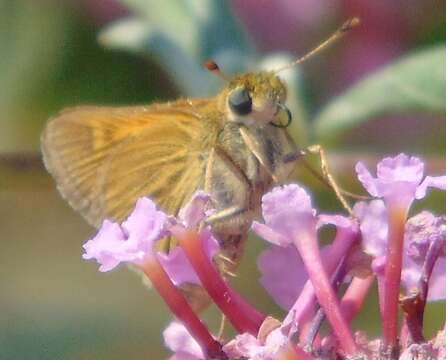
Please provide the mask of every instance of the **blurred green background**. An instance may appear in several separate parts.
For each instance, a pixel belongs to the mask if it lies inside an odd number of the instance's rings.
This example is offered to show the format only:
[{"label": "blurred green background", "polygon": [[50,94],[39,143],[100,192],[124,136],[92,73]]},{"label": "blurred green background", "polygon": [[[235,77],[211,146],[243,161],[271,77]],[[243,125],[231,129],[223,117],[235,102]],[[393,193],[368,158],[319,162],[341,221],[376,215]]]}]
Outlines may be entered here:
[{"label": "blurred green background", "polygon": [[[170,321],[169,312],[156,294],[145,289],[137,276],[123,268],[106,274],[99,274],[96,264],[81,261],[81,246],[95,231],[59,197],[52,180],[43,168],[38,154],[40,133],[47,119],[65,107],[81,104],[142,104],[173,99],[180,95],[214,95],[219,83],[201,68],[201,63],[209,57],[215,58],[226,72],[253,69],[278,57],[291,58],[301,55],[322,40],[349,16],[361,16],[362,26],[290,76],[291,101],[296,119],[292,134],[303,144],[318,140],[328,147],[334,171],[346,188],[359,189],[352,179],[352,166],[359,158],[373,162],[383,154],[405,151],[422,155],[432,173],[445,173],[446,165],[446,99],[446,75],[439,72],[434,81],[426,80],[434,70],[427,62],[415,61],[420,75],[411,83],[417,91],[428,89],[410,102],[396,96],[394,103],[382,104],[373,93],[386,88],[386,82],[379,79],[352,96],[342,97],[347,89],[394,61],[415,52],[446,44],[446,2],[438,0],[397,0],[390,2],[351,0],[242,0],[222,1],[80,0],[0,0],[0,197],[0,236],[2,248],[0,255],[0,359],[160,359],[168,356],[162,345],[161,331]],[[252,279],[257,278],[255,256],[263,245],[254,238],[250,243],[235,286],[261,308],[277,316],[283,314]],[[336,128],[337,96],[355,109],[368,109],[366,115],[351,116],[355,126]],[[378,313],[373,297],[368,308],[356,322],[373,335],[379,331]],[[315,191],[320,208],[333,209],[337,206],[332,196],[305,174],[299,177]],[[428,334],[438,330],[445,308],[442,304],[430,305],[427,317]],[[421,205],[445,212],[445,195],[436,194]],[[203,316],[214,328],[217,324],[216,312],[211,309]],[[446,68],[444,52],[431,61]],[[396,93],[390,89],[386,97]]]}]

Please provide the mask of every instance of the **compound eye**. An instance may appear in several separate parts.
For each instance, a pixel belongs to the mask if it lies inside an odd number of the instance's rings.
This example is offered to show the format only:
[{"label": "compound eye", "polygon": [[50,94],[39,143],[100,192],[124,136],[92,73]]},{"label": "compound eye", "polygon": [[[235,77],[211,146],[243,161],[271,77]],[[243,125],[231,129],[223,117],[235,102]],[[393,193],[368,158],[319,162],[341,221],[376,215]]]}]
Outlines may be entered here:
[{"label": "compound eye", "polygon": [[246,89],[242,88],[238,88],[233,91],[229,96],[228,102],[230,107],[232,111],[238,115],[245,115],[249,114],[252,110],[252,100],[249,93]]}]

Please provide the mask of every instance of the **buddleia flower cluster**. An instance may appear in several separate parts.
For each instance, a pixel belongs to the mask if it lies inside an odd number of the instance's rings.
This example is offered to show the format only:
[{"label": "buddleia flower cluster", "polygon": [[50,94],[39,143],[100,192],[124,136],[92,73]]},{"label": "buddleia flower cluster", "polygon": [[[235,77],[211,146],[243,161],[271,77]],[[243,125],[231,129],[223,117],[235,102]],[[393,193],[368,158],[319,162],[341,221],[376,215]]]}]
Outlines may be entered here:
[{"label": "buddleia flower cluster", "polygon": [[[173,353],[171,359],[181,360],[216,359],[251,359],[255,360],[290,359],[446,359],[446,326],[432,339],[425,338],[423,316],[427,302],[446,299],[446,215],[436,215],[426,210],[413,215],[411,209],[414,202],[426,197],[430,188],[446,190],[446,176],[424,176],[424,163],[418,158],[402,154],[379,161],[375,177],[361,162],[355,166],[358,178],[372,199],[355,203],[352,216],[318,213],[308,192],[298,184],[278,186],[262,197],[262,221],[253,222],[252,231],[269,243],[269,247],[256,260],[261,274],[260,283],[285,313],[283,318],[277,319],[261,312],[230,286],[220,273],[215,261],[220,246],[205,221],[212,212],[209,194],[197,192],[176,218],[159,210],[153,201],[146,197],[139,199],[131,215],[121,224],[106,220],[95,237],[84,245],[84,258],[96,260],[100,264],[99,271],[107,272],[124,262],[137,267],[146,275],[176,318],[163,332],[165,343]],[[181,290],[183,284],[196,284],[202,287],[235,329],[238,335],[225,342],[211,333]],[[361,329],[353,331],[352,321],[360,311],[367,311],[364,304],[375,282],[378,288],[382,335],[370,340]],[[176,239],[179,245],[168,253],[158,251],[157,243],[168,236]],[[320,229],[332,225],[336,230],[329,245],[321,246]],[[320,332],[323,322],[328,322],[328,331]]]}]

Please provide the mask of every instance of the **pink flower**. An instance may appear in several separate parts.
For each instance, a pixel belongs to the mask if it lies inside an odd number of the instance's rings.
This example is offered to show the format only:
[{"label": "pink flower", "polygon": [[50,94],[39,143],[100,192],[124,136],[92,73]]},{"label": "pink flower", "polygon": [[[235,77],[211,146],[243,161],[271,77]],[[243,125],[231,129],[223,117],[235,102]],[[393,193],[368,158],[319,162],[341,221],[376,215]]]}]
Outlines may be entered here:
[{"label": "pink flower", "polygon": [[438,355],[438,350],[435,349],[432,343],[424,343],[422,344],[413,344],[406,348],[400,355],[399,360],[417,360],[442,359]]},{"label": "pink flower", "polygon": [[258,267],[262,275],[259,281],[269,294],[282,309],[289,310],[294,303],[308,278],[306,271],[296,247],[291,245],[284,247],[273,245],[269,248],[261,253],[257,260]]},{"label": "pink flower", "polygon": [[[96,236],[84,245],[84,259],[96,259],[102,271],[110,271],[122,262],[136,265],[144,272],[180,324],[173,321],[163,332],[166,346],[174,352],[170,360],[238,359],[257,360],[289,359],[362,358],[367,355],[381,359],[389,354],[393,359],[432,358],[444,359],[444,330],[434,340],[426,341],[423,331],[423,319],[426,301],[445,299],[446,263],[446,216],[436,216],[426,210],[406,221],[409,208],[414,199],[425,196],[427,187],[445,187],[445,177],[423,177],[423,165],[418,159],[401,155],[380,161],[376,178],[358,164],[359,177],[369,191],[382,199],[357,203],[354,207],[355,218],[317,214],[306,191],[296,184],[277,187],[263,197],[262,207],[264,223],[254,222],[252,229],[271,243],[271,247],[263,252],[258,259],[262,284],[278,304],[289,311],[282,322],[260,312],[228,285],[213,260],[220,248],[209,227],[202,223],[212,212],[209,195],[198,191],[176,217],[165,215],[149,198],[141,198],[127,220],[120,224],[106,220]],[[225,343],[213,336],[192,307],[179,284],[200,284],[239,334]],[[363,305],[371,287],[377,277],[384,338],[373,342],[352,334],[350,323]],[[330,244],[320,249],[318,229],[328,224],[336,225],[336,233]],[[174,236],[180,245],[166,253],[157,252],[156,241],[169,236]],[[330,324],[330,333],[326,336],[319,331],[324,320]],[[402,307],[404,316],[402,328],[397,320]],[[406,296],[399,298],[401,284],[407,289]],[[343,281],[350,281],[345,291],[338,285]],[[355,246],[361,239],[363,252]],[[369,272],[370,258],[375,276]],[[394,356],[393,351],[398,348],[401,352]]]},{"label": "pink flower", "polygon": [[[252,228],[257,234],[273,244],[285,247],[293,244],[299,252],[306,269],[318,301],[325,313],[344,351],[349,355],[355,354],[357,350],[351,331],[342,315],[337,298],[325,269],[320,253],[317,235],[318,218],[316,216],[316,212],[312,207],[310,198],[304,189],[295,184],[291,184],[275,188],[262,198],[262,210],[265,224],[254,222]],[[324,221],[345,223],[343,217],[326,217]],[[284,276],[289,275],[285,272]]]},{"label": "pink flower", "polygon": [[[445,217],[437,217],[426,211],[424,211],[410,219],[406,222],[404,237],[403,264],[401,276],[402,285],[406,288],[408,292],[418,287],[423,264],[430,244],[436,239],[446,236]],[[386,249],[388,245],[388,217],[387,210],[382,200],[373,200],[367,203],[365,202],[358,202],[354,207],[354,212],[360,221],[360,228],[362,236],[362,247],[365,252],[373,257],[372,268],[377,275],[384,275],[384,267],[386,263]],[[432,301],[446,299],[446,291],[442,285],[446,279],[446,258],[442,257],[437,260],[429,284],[429,292],[427,300]]]},{"label": "pink flower", "polygon": [[275,329],[267,336],[265,341],[263,343],[257,338],[252,335],[247,333],[236,336],[236,338],[224,346],[224,351],[229,355],[231,359],[245,358],[259,360],[271,360],[276,358],[281,351],[284,351],[289,344],[289,338],[282,333],[281,329]]},{"label": "pink flower", "polygon": [[423,181],[424,171],[424,164],[420,159],[402,154],[392,158],[386,158],[377,164],[377,178],[373,177],[363,164],[359,161],[356,167],[358,178],[369,193],[374,196],[383,198],[386,206],[388,219],[388,239],[386,247],[386,261],[383,279],[380,287],[380,301],[383,323],[384,341],[385,347],[395,347],[397,342],[398,316],[398,302],[403,262],[404,238],[404,227],[410,207],[413,201],[425,197],[428,186],[446,190],[446,176],[434,177],[427,176]]},{"label": "pink flower", "polygon": [[[154,243],[164,237],[170,235],[170,228],[173,223],[189,228],[196,228],[202,222],[209,212],[208,206],[210,201],[209,195],[199,191],[193,195],[191,201],[182,208],[177,219],[168,217],[165,213],[157,209],[153,201],[145,197],[139,199],[134,210],[122,225],[105,220],[97,235],[91,240],[84,244],[84,259],[96,259],[101,266],[99,270],[103,272],[110,271],[122,262],[141,266],[148,258],[155,255],[153,248]],[[184,283],[200,284],[200,281],[181,247],[176,247],[168,253],[155,253],[158,259],[175,285],[180,285]],[[218,243],[208,230],[204,230],[204,249],[209,258],[213,258],[219,251]]]},{"label": "pink flower", "polygon": [[316,227],[316,222],[315,211],[312,207],[310,198],[304,189],[295,184],[292,184],[281,187],[277,187],[262,197],[262,212],[265,223],[264,224],[254,221],[251,229],[264,239],[276,245],[285,246],[292,244],[293,238],[298,231],[302,231],[308,227]]},{"label": "pink flower", "polygon": [[361,162],[357,162],[356,169],[359,179],[365,188],[372,196],[381,197],[387,202],[397,202],[409,206],[414,199],[421,199],[425,197],[428,187],[432,187],[444,190],[446,190],[446,176],[435,177],[427,176],[423,181],[424,171],[424,164],[418,157],[410,157],[404,154],[400,154],[393,158],[384,158],[377,166],[377,176],[375,179]]},{"label": "pink flower", "polygon": [[[271,360],[275,359],[283,352],[292,349],[290,338],[295,333],[295,329],[290,331],[287,326],[280,326],[280,322],[271,318],[267,318],[262,326],[266,328],[264,335],[261,329],[258,338],[248,333],[240,334],[223,346],[223,351],[228,359],[234,359],[245,358],[251,360]],[[164,330],[163,335],[166,346],[175,354],[169,360],[203,360],[207,359],[200,347],[184,326],[174,321]],[[304,353],[302,359],[307,359]],[[314,359],[309,356],[308,358]]]},{"label": "pink flower", "polygon": [[[168,274],[174,284],[178,286],[185,283],[196,284],[202,285],[195,271],[191,265],[184,251],[181,247],[177,246],[168,253],[158,253],[157,256],[161,264]],[[218,254],[220,248],[216,239],[212,236],[210,232],[206,232],[206,236],[204,238],[204,249],[209,258],[211,259]]]},{"label": "pink flower", "polygon": [[[158,253],[158,257],[160,262],[163,266],[175,285],[180,285],[184,283],[202,284],[186,255],[182,247],[178,246],[166,253]],[[202,191],[196,191],[189,202],[179,211],[178,218],[170,218],[170,222],[186,228],[193,229],[198,227],[214,210],[210,208],[210,196]],[[209,259],[213,259],[220,249],[218,242],[212,235],[209,227],[205,227],[202,231],[203,241],[203,249]],[[169,225],[166,230],[172,235]]]},{"label": "pink flower", "polygon": [[428,286],[427,301],[436,301],[446,299],[446,289],[444,286],[446,279],[446,261],[445,254],[446,232],[446,216],[437,217],[426,211],[424,211],[419,214],[409,219],[406,225],[405,239],[406,245],[405,260],[402,275],[402,283],[409,293],[416,291],[420,293],[423,281],[428,282]]},{"label": "pink flower", "polygon": [[[446,260],[444,257],[437,260],[429,281],[427,298],[427,302],[442,301],[446,299],[446,291],[445,287],[446,277]],[[402,273],[402,284],[406,289],[407,293],[411,293],[415,291],[418,291],[420,279],[422,275],[422,266],[408,259],[407,258]]]},{"label": "pink flower", "polygon": [[125,222],[121,225],[105,220],[98,233],[95,237],[84,244],[84,259],[96,259],[101,266],[99,270],[103,272],[111,270],[122,262],[126,262],[139,265],[143,263],[147,256],[151,256],[153,249],[153,244],[166,235],[165,228],[167,224],[167,215],[157,209],[155,204],[149,198],[141,198],[138,201],[134,210]]},{"label": "pink flower", "polygon": [[[264,250],[260,255],[257,261],[258,267],[262,275],[259,281],[278,305],[285,310],[289,310],[295,302],[302,290],[308,278],[307,272],[300,256],[295,246],[289,245],[284,247],[273,245],[268,249]],[[356,224],[350,219],[341,216],[323,215],[319,215],[317,224],[319,228],[325,225],[336,225],[339,232],[356,232]],[[324,247],[321,252],[328,273],[331,273],[337,264],[331,265],[331,260],[335,260],[334,253],[340,251],[340,257],[344,256],[348,248],[348,242],[344,237],[342,243],[338,241]]]},{"label": "pink flower", "polygon": [[197,228],[203,220],[204,220],[215,212],[214,209],[210,208],[211,199],[209,194],[208,194],[200,190],[195,192],[191,199],[184,207],[180,209],[178,216],[178,221],[184,226],[188,228]]},{"label": "pink flower", "polygon": [[[251,360],[272,360],[277,358],[277,356],[291,348],[290,338],[296,331],[289,331],[288,327],[280,326],[280,322],[272,318],[267,318],[262,326],[266,328],[265,335],[261,329],[258,338],[248,333],[240,334],[223,346],[223,351],[228,359],[236,359],[243,358]],[[166,346],[175,353],[169,360],[203,360],[207,359],[200,347],[184,326],[174,321],[164,330],[163,335]]]},{"label": "pink flower", "polygon": [[166,346],[173,352],[176,353],[169,360],[205,360],[206,357],[198,343],[194,339],[183,325],[173,320],[169,325],[163,332],[163,335]]},{"label": "pink flower", "polygon": [[373,200],[369,202],[364,202],[364,201],[356,203],[353,209],[354,215],[358,218],[360,225],[360,229],[362,236],[362,246],[364,251],[368,254],[376,258],[385,255],[387,243],[388,230],[387,213],[383,200]]},{"label": "pink flower", "polygon": [[358,218],[360,225],[360,229],[362,237],[361,245],[364,252],[372,257],[372,270],[378,275],[384,275],[385,259],[386,251],[388,243],[388,217],[387,210],[383,201],[381,200],[373,200],[369,202],[357,202],[353,208],[354,215]]},{"label": "pink flower", "polygon": [[294,303],[308,277],[307,273],[298,251],[294,245],[293,240],[303,228],[316,228],[317,221],[314,210],[311,205],[311,199],[304,189],[294,184],[274,188],[271,192],[264,195],[262,199],[262,208],[265,224],[254,221],[252,225],[252,230],[264,239],[272,243],[272,247],[262,252],[258,259],[258,266],[262,276],[259,281],[267,291],[282,308],[289,310]]},{"label": "pink flower", "polygon": [[[405,240],[408,244],[407,253],[410,258],[420,264],[425,258],[430,244],[433,242],[438,240],[443,241],[446,239],[446,216],[440,216],[438,217],[427,211],[423,211],[407,221],[406,227]],[[446,254],[446,249],[443,247],[443,253]]]},{"label": "pink flower", "polygon": [[[167,253],[158,253],[154,247],[155,242],[166,236],[172,236],[176,232],[193,232],[200,240],[199,246],[204,259],[209,262],[219,249],[218,244],[207,227],[198,234],[197,229],[206,216],[208,210],[209,196],[201,192],[194,194],[190,202],[181,210],[178,218],[170,217],[158,210],[153,202],[147,198],[140,198],[137,202],[135,209],[125,221],[120,225],[106,220],[96,236],[84,245],[85,253],[83,257],[87,259],[96,259],[101,266],[100,271],[109,271],[123,261],[137,266],[145,273],[171,310],[195,338],[197,342],[191,342],[189,348],[206,355],[201,357],[203,359],[221,354],[221,344],[212,337],[207,328],[200,320],[182,293],[177,287],[183,283],[190,283],[201,284],[200,279],[190,262],[183,248],[178,247]],[[184,351],[177,354],[177,359],[195,359],[194,354]]]},{"label": "pink flower", "polygon": [[185,254],[183,250],[179,247],[175,247],[175,248],[169,251],[169,253],[158,253],[157,256],[162,266],[165,270],[174,284],[174,285],[178,286],[184,283],[199,284],[201,283]]},{"label": "pink flower", "polygon": [[[307,359],[306,355],[300,348],[292,346],[291,337],[296,334],[297,329],[290,324],[282,324],[277,320],[271,317],[267,317],[264,321],[256,337],[251,334],[245,333],[238,335],[232,340],[227,343],[223,348],[229,359],[237,359],[242,358],[252,360],[268,360],[279,359],[290,350],[294,356],[296,350],[302,357],[295,356],[291,358]],[[288,358],[284,356],[283,358]]]}]

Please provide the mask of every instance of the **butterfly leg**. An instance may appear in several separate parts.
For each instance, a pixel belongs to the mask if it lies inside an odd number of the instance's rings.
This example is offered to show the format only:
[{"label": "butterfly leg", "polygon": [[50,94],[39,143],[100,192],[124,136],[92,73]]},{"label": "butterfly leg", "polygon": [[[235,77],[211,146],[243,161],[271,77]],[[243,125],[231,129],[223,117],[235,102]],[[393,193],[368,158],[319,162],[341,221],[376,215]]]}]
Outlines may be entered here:
[{"label": "butterfly leg", "polygon": [[343,207],[347,210],[349,214],[353,216],[353,212],[351,207],[347,200],[346,200],[344,196],[347,193],[339,187],[331,173],[328,166],[328,161],[324,150],[321,145],[316,144],[308,147],[304,150],[301,150],[301,155],[315,154],[319,156],[320,161],[320,165],[323,178],[327,181],[329,186],[334,192],[336,196],[341,203]]},{"label": "butterfly leg", "polygon": [[[311,164],[306,161],[302,157],[301,161],[306,169],[318,180],[324,185],[331,189],[331,186],[323,175],[322,175],[316,170],[311,166]],[[354,193],[351,192],[341,188],[339,188],[340,193],[346,197],[357,200],[361,200],[365,201],[369,200],[373,200],[373,197]]]},{"label": "butterfly leg", "polygon": [[[252,187],[249,180],[240,168],[236,165],[225,151],[219,147],[215,147],[211,151],[207,162],[204,187],[205,191],[211,195],[216,212],[207,219],[207,223],[211,224],[215,232],[222,233],[223,237],[230,234],[237,235],[245,232],[253,215],[249,209],[250,207]],[[224,240],[222,240],[224,248]]]},{"label": "butterfly leg", "polygon": [[[246,233],[252,218],[252,211],[249,211],[250,207],[252,187],[250,181],[243,172],[232,160],[224,150],[218,147],[214,147],[210,153],[208,158],[205,175],[205,183],[204,190],[211,195],[216,212],[208,218],[206,222],[212,226],[213,233],[219,242],[221,249],[221,255],[216,260],[216,264],[224,277],[233,276],[243,252],[244,243],[247,237]],[[223,336],[225,320],[226,319],[222,318],[219,334],[219,337]]]},{"label": "butterfly leg", "polygon": [[206,223],[210,225],[228,220],[237,216],[243,215],[247,210],[238,206],[234,206],[219,211],[214,214],[210,216],[206,219]]},{"label": "butterfly leg", "polygon": [[223,343],[224,342],[224,338],[223,337],[225,329],[226,323],[226,317],[227,316],[223,315],[221,317],[219,328],[217,335],[217,339],[221,342]]}]

